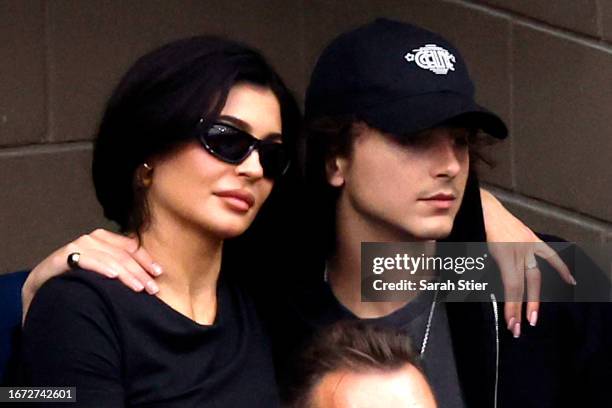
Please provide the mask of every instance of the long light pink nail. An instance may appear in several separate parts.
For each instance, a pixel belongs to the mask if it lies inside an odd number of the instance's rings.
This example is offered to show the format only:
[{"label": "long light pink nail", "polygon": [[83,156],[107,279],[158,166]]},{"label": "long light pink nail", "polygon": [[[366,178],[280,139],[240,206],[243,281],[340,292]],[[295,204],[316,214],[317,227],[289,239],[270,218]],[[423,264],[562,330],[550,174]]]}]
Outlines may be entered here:
[{"label": "long light pink nail", "polygon": [[512,331],[513,333],[513,337],[515,338],[519,338],[520,336],[521,331],[520,322],[516,322]]},{"label": "long light pink nail", "polygon": [[514,326],[515,321],[516,323],[516,318],[514,317],[512,317],[508,323],[507,329],[510,330],[512,330]]},{"label": "long light pink nail", "polygon": [[538,312],[535,310],[531,312],[529,320],[531,326],[534,327],[536,326],[538,317]]},{"label": "long light pink nail", "polygon": [[141,291],[145,288],[143,284],[142,286],[142,283],[136,279],[134,279],[132,280],[133,284],[133,289],[135,289],[137,291]]},{"label": "long light pink nail", "polygon": [[158,276],[162,274],[163,272],[163,270],[160,264],[154,262],[153,264],[152,262],[152,268],[155,275]]},{"label": "long light pink nail", "polygon": [[146,283],[147,291],[148,293],[153,294],[157,293],[159,290],[159,288],[154,281],[150,281]]}]

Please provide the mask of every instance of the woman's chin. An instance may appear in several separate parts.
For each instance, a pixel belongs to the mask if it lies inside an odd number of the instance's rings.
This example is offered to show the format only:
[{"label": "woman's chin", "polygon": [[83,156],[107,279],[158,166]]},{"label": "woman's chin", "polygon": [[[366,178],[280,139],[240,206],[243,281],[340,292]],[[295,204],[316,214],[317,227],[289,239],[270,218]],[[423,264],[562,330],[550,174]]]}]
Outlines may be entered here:
[{"label": "woman's chin", "polygon": [[246,220],[237,220],[233,221],[219,222],[214,229],[216,233],[220,239],[231,239],[243,234],[247,230],[251,223],[249,219],[248,223]]}]

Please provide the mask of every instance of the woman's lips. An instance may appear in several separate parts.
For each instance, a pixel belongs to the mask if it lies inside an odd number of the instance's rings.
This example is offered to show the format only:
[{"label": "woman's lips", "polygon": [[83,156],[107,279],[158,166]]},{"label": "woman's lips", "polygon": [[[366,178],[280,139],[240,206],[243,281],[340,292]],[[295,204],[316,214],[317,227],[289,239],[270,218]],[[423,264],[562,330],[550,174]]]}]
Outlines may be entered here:
[{"label": "woman's lips", "polygon": [[215,193],[215,195],[223,199],[224,202],[233,209],[242,212],[246,212],[255,204],[255,199],[253,195],[247,191],[243,190],[227,190],[219,192]]}]

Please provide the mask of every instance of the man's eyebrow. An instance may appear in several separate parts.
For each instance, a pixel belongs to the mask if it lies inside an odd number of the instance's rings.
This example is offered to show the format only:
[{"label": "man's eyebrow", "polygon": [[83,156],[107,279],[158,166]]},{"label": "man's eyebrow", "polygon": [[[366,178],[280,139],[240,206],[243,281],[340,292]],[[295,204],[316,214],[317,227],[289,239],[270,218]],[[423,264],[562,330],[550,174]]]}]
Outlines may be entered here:
[{"label": "man's eyebrow", "polygon": [[[252,133],[252,128],[250,124],[240,119],[233,116],[225,115],[221,115],[217,118],[221,121],[227,123],[248,133]],[[280,141],[282,138],[282,134],[275,132],[266,135],[262,138],[263,140]]]}]

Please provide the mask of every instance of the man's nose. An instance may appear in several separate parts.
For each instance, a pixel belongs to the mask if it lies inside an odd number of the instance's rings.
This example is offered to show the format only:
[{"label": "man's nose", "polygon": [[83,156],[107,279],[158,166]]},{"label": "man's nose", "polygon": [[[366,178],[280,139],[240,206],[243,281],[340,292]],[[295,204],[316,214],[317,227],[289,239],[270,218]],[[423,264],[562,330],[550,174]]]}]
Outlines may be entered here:
[{"label": "man's nose", "polygon": [[464,157],[467,153],[457,146],[455,139],[448,132],[440,137],[436,138],[436,142],[432,153],[434,159],[434,163],[432,167],[433,174],[432,175],[436,177],[446,177],[453,178],[461,171],[464,161]]}]

